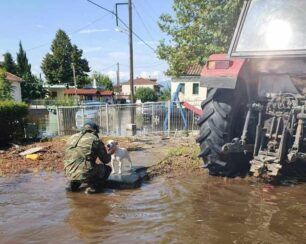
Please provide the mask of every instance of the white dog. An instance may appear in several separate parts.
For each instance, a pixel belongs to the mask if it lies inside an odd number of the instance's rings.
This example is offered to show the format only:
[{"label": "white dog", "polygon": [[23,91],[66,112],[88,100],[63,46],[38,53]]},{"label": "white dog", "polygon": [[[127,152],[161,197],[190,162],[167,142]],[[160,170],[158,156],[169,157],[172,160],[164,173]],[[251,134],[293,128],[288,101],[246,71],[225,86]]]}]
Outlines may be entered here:
[{"label": "white dog", "polygon": [[118,147],[118,142],[117,142],[113,140],[109,140],[106,145],[108,150],[111,151],[113,151],[113,153],[111,156],[111,161],[112,173],[110,174],[115,174],[115,172],[114,163],[117,162],[119,163],[119,167],[118,174],[121,175],[122,173],[122,161],[123,159],[127,159],[129,161],[130,165],[130,171],[132,168],[132,162],[130,157],[126,148],[122,148]]}]

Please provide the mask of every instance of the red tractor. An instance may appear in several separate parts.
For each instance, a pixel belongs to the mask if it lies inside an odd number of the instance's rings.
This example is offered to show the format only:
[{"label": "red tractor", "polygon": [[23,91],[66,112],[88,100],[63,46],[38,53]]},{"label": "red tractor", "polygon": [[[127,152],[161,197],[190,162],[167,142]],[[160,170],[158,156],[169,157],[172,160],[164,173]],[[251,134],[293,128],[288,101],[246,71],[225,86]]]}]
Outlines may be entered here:
[{"label": "red tractor", "polygon": [[203,114],[198,121],[200,128],[200,134],[197,140],[201,148],[200,156],[203,160],[211,175],[233,177],[246,174],[250,171],[253,175],[269,178],[285,174],[306,175],[306,136],[305,132],[306,107],[306,0],[247,0],[244,4],[228,54],[211,55],[203,70],[201,77],[201,86],[208,87],[207,99],[202,103]]}]

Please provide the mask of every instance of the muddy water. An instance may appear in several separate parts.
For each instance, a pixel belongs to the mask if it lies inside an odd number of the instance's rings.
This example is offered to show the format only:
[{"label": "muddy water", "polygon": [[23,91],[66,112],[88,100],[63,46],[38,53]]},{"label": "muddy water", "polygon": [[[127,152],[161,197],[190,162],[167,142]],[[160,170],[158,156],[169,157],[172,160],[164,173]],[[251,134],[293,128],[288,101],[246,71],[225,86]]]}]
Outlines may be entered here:
[{"label": "muddy water", "polygon": [[103,194],[95,195],[86,195],[82,193],[67,194],[64,190],[65,182],[63,175],[54,173],[45,173],[38,175],[27,174],[17,177],[0,179],[0,243],[23,243],[27,242],[40,243],[172,243],[305,243],[306,237],[306,185],[280,186],[273,189],[264,188],[262,184],[248,182],[241,180],[227,180],[205,176],[189,178],[173,179],[159,178],[137,190],[116,191],[108,190]]}]

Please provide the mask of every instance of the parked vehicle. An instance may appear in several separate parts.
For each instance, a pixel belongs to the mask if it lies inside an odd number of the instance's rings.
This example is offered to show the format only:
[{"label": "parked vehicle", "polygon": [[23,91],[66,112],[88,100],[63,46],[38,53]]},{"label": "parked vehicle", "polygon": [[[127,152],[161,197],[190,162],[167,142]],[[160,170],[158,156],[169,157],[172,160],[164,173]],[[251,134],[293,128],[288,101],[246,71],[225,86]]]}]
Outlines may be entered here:
[{"label": "parked vehicle", "polygon": [[204,67],[201,85],[209,88],[207,98],[202,104],[203,114],[199,120],[200,134],[197,140],[201,147],[201,156],[211,175],[216,175],[232,177],[239,175],[245,175],[249,170],[252,175],[273,179],[277,176],[284,175],[306,176],[306,136],[305,132],[306,106],[306,16],[302,10],[306,9],[306,0],[293,1],[281,0],[274,1],[258,0],[248,0],[244,4],[229,51],[228,55],[212,55]]}]

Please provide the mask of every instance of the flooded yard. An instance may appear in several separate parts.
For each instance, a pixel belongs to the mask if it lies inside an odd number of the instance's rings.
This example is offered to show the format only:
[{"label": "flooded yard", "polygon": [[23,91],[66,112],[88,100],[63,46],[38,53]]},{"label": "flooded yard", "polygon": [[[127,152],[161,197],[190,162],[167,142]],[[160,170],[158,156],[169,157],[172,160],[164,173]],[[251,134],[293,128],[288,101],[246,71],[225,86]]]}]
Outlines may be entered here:
[{"label": "flooded yard", "polygon": [[[64,141],[60,139],[53,142],[38,144],[46,146],[51,151],[42,155],[42,159],[32,164],[16,155],[13,148],[9,153],[10,157],[2,163],[8,164],[9,172],[23,172],[20,162],[34,169],[25,174],[8,174],[0,178],[0,229],[1,243],[114,243],[304,243],[306,238],[306,184],[288,185],[271,187],[252,179],[228,179],[208,176],[204,169],[197,168],[194,138],[176,138],[168,140],[153,137],[134,140],[121,139],[120,144],[130,148],[130,153],[134,166],[152,166],[163,159],[162,163],[152,167],[153,180],[143,183],[141,188],[133,190],[116,190],[106,189],[104,193],[93,195],[87,195],[83,193],[65,193],[66,180],[62,172],[62,163],[59,157]],[[46,172],[50,164],[56,164],[55,171]],[[37,171],[40,163],[42,171]],[[167,148],[173,149],[167,152]]]},{"label": "flooded yard", "polygon": [[144,184],[140,189],[119,191],[107,190],[102,194],[94,195],[86,195],[82,193],[68,193],[64,192],[65,182],[64,174],[52,173],[42,173],[37,175],[26,174],[15,177],[0,178],[0,227],[1,243],[45,242],[50,243],[163,243],[303,243],[306,238],[306,184],[276,187],[265,192],[262,184],[241,180],[226,180],[219,178],[207,176],[172,178],[157,177],[152,182]]}]

